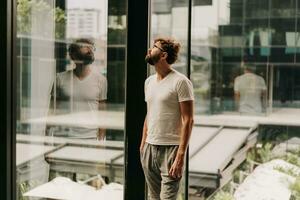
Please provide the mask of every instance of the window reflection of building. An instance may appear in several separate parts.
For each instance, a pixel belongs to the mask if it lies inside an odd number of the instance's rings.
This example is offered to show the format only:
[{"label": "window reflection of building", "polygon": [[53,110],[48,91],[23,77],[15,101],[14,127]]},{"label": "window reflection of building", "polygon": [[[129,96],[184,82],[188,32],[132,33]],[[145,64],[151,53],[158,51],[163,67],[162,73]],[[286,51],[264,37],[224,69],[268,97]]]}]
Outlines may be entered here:
[{"label": "window reflection of building", "polygon": [[[18,93],[17,102],[17,163],[17,199],[30,199],[22,196],[26,192],[49,181],[56,176],[56,172],[63,176],[69,177],[75,181],[85,180],[100,173],[108,182],[114,181],[123,182],[124,138],[125,59],[126,35],[126,1],[92,1],[96,4],[95,8],[91,1],[70,1],[41,1],[33,6],[32,12],[18,14],[24,21],[18,24],[20,29],[17,33],[16,47],[17,57],[17,89]],[[80,37],[85,37],[94,41],[96,46],[95,59],[93,69],[105,76],[109,76],[109,105],[106,111],[87,113],[82,112],[56,116],[49,112],[49,107],[51,88],[55,82],[55,76],[60,73],[65,73],[73,67],[67,54],[69,43]],[[102,141],[73,139],[53,136],[49,131],[49,127],[81,127],[90,126],[105,127],[112,130],[107,130],[108,138],[108,143]],[[54,157],[48,156],[51,151],[67,145],[74,146],[80,146],[78,153],[74,152],[76,148],[67,153],[63,147],[61,156],[65,156],[63,161],[59,158],[55,161],[58,152],[54,153]],[[117,160],[118,175],[107,166]],[[97,156],[92,155],[87,162],[83,161],[90,153],[85,151],[97,152]],[[66,168],[66,164],[71,157],[73,163]],[[26,24],[27,16],[35,22]],[[55,12],[59,6],[61,15],[57,16]],[[35,1],[21,1],[29,4]],[[107,19],[113,19],[107,25]],[[63,23],[57,23],[62,18]],[[109,154],[116,151],[118,154]],[[60,167],[58,163],[64,163]],[[44,136],[49,132],[49,136]]]},{"label": "window reflection of building", "polygon": [[[271,107],[283,107],[288,106],[283,103],[287,100],[290,102],[289,107],[297,107],[297,103],[300,99],[297,95],[291,95],[287,93],[291,90],[293,94],[299,94],[299,89],[290,86],[296,85],[295,80],[288,80],[284,77],[292,76],[291,71],[298,73],[295,69],[297,67],[298,49],[298,31],[295,26],[295,16],[296,6],[295,1],[291,1],[286,4],[277,0],[267,1],[247,1],[235,0],[230,2],[229,6],[230,10],[230,24],[219,26],[220,41],[219,68],[217,71],[222,74],[222,83],[218,88],[222,88],[223,111],[227,110],[229,101],[232,101],[232,93],[228,92],[231,88],[232,83],[225,80],[231,80],[231,74],[238,70],[241,62],[245,61],[259,64],[260,73],[262,73],[263,77],[274,90],[273,92],[272,101]],[[273,80],[269,82],[266,78],[271,78],[270,65],[274,66],[274,72]],[[229,67],[233,70],[225,69]]]},{"label": "window reflection of building", "polygon": [[[287,124],[299,113],[299,81],[295,79],[299,74],[299,48],[298,39],[299,26],[297,13],[299,9],[299,2],[295,0],[285,2],[278,0],[231,0],[226,3],[222,4],[223,0],[214,0],[211,6],[205,6],[198,8],[194,4],[192,25],[197,24],[192,31],[191,79],[195,81],[195,93],[203,84],[199,78],[199,64],[207,61],[204,59],[200,61],[201,56],[208,58],[204,52],[194,54],[193,48],[197,49],[197,41],[204,46],[210,46],[216,49],[210,53],[209,69],[206,75],[210,77],[208,97],[209,112],[204,109],[199,109],[204,99],[200,105],[196,103],[196,112],[199,116],[199,124],[203,119],[212,124],[219,120],[222,125],[237,118],[238,126],[249,119],[266,119],[271,125],[265,127],[259,123],[258,138],[247,159],[260,162],[258,166],[262,163],[267,162],[273,158],[265,158],[270,156],[281,147],[281,160],[289,147],[285,148],[289,142],[295,139],[293,134],[299,134],[299,127],[293,132],[291,127],[284,125],[280,128],[279,124]],[[238,116],[234,104],[234,80],[243,74],[242,66],[245,62],[256,66],[255,73],[266,81],[266,86],[260,88],[267,89],[268,100],[261,103],[268,104],[269,112],[264,111],[263,116],[254,116],[248,113],[243,116]],[[190,195],[195,192],[194,198],[221,199],[225,196],[231,199],[246,197],[252,199],[261,199],[264,193],[257,189],[250,192],[251,188],[257,188],[259,184],[253,182],[246,187],[242,186],[235,195],[235,190],[245,178],[236,174],[247,171],[245,177],[252,173],[257,174],[253,169],[247,170],[243,168],[247,165],[257,166],[250,162],[245,162],[233,172],[232,181],[224,187],[218,188],[214,195],[210,196],[212,186],[201,186],[205,181],[196,183],[194,175],[193,166],[199,170],[202,166],[200,162],[194,165],[193,150],[191,143],[190,154]],[[200,131],[194,125],[194,137],[199,137],[199,141],[211,133],[207,131]],[[217,35],[212,32],[205,34],[206,40],[200,40],[201,29],[216,29]],[[213,5],[219,5],[216,14],[220,16],[215,19],[211,16]],[[208,42],[208,38],[216,38],[216,44],[212,45]],[[201,17],[197,14],[202,8],[207,17]],[[217,148],[225,152],[224,140]],[[237,137],[231,139],[227,135],[226,140],[233,143],[237,141]],[[270,154],[262,156],[257,154],[270,150]],[[228,20],[220,13],[226,13],[230,16]],[[269,195],[266,188],[265,193],[270,196],[276,197],[275,193]],[[204,152],[203,148],[199,150],[198,155]],[[212,113],[210,117],[206,117],[205,113]],[[260,176],[265,176],[267,172],[262,172]],[[299,149],[299,139],[296,145]],[[260,195],[255,198],[255,193]],[[288,194],[285,199],[290,199]],[[254,87],[260,87],[253,83]],[[212,155],[213,149],[208,155]],[[232,168],[230,164],[226,168]],[[293,116],[293,112],[298,113]],[[274,186],[270,183],[270,188]],[[237,160],[233,159],[233,163]]]},{"label": "window reflection of building", "polygon": [[173,37],[180,42],[181,46],[179,54],[179,60],[174,64],[174,68],[181,73],[186,74],[187,70],[186,71],[187,65],[187,31],[186,31],[188,27],[186,22],[188,18],[188,0],[177,0],[173,1],[169,0],[168,1],[159,0],[152,1],[151,8],[152,13],[150,23],[151,21],[151,41],[158,37],[166,36],[169,37]]},{"label": "window reflection of building", "polygon": [[68,9],[67,16],[67,38],[83,38],[81,37],[98,38],[100,35],[100,26],[102,29],[100,18],[101,20],[101,11],[96,9]]}]

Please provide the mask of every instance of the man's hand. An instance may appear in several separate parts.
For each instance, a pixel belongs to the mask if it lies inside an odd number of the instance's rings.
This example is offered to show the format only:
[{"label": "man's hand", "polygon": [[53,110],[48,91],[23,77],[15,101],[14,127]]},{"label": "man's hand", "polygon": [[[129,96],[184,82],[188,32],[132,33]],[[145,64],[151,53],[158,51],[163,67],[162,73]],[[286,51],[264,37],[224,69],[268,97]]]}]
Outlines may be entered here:
[{"label": "man's hand", "polygon": [[141,142],[140,147],[139,149],[141,153],[142,152],[144,147],[147,136],[147,114],[144,121],[143,130]]},{"label": "man's hand", "polygon": [[143,141],[140,145],[140,150],[139,148],[140,152],[142,152],[145,144]]},{"label": "man's hand", "polygon": [[178,153],[169,171],[169,175],[175,179],[178,179],[182,177],[184,161],[184,154],[182,155],[178,155]]},{"label": "man's hand", "polygon": [[104,129],[98,129],[97,135],[95,136],[97,136],[97,140],[100,140],[98,141],[103,140],[104,140],[104,139],[106,135],[106,130]]}]

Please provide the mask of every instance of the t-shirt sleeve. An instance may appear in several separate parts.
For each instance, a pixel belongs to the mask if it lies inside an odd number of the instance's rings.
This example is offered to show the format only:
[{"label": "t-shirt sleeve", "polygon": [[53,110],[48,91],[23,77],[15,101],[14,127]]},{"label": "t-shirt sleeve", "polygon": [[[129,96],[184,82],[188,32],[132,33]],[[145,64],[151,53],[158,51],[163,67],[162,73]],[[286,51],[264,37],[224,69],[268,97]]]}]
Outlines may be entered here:
[{"label": "t-shirt sleeve", "polygon": [[148,98],[147,99],[148,96],[147,89],[149,84],[150,78],[149,76],[145,81],[144,86],[144,93],[145,99],[144,99],[146,103]]},{"label": "t-shirt sleeve", "polygon": [[267,90],[266,84],[264,79],[262,77],[261,80],[261,86],[262,90]]},{"label": "t-shirt sleeve", "polygon": [[239,92],[240,88],[239,90],[239,77],[236,77],[234,81],[234,92]]},{"label": "t-shirt sleeve", "polygon": [[194,100],[193,86],[191,81],[187,79],[183,79],[179,80],[176,86],[176,88],[178,96],[178,102],[188,101],[190,100]]},{"label": "t-shirt sleeve", "polygon": [[106,76],[105,78],[104,76],[100,78],[99,89],[100,87],[99,100],[99,101],[106,100],[107,98],[107,88],[108,86]]}]

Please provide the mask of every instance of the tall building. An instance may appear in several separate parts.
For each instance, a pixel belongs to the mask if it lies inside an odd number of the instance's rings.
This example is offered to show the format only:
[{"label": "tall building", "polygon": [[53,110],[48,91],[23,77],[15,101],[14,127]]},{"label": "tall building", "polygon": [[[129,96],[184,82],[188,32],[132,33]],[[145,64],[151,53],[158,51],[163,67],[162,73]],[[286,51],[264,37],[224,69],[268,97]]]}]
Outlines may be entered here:
[{"label": "tall building", "polygon": [[68,9],[67,12],[67,38],[80,38],[84,37],[89,38],[99,38],[101,35],[100,29],[107,26],[105,24],[101,24],[101,11],[96,9],[87,9],[76,8],[72,9]]}]

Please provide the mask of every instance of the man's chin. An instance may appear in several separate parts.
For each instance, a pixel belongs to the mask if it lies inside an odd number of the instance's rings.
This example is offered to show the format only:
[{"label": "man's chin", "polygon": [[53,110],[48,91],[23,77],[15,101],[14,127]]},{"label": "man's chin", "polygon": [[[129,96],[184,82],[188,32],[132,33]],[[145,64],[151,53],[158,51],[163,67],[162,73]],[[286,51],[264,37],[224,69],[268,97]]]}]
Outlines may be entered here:
[{"label": "man's chin", "polygon": [[146,57],[145,59],[146,63],[151,64],[149,65],[154,65],[154,63],[151,58]]}]

